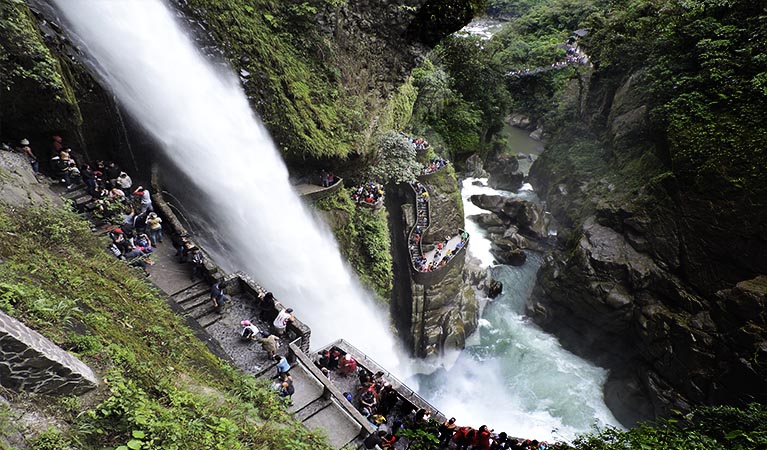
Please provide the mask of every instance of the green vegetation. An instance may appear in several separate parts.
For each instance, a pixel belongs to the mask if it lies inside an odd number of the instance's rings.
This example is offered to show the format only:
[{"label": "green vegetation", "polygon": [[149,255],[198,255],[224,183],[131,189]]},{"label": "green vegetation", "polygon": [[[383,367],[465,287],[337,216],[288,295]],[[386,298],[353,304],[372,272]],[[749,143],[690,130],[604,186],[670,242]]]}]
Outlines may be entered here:
[{"label": "green vegetation", "polygon": [[370,168],[371,178],[384,184],[391,182],[398,183],[414,181],[420,173],[422,169],[422,164],[417,161],[416,150],[407,138],[393,131],[390,131],[379,138],[378,143],[378,156],[376,160]]},{"label": "green vegetation", "polygon": [[361,132],[366,126],[361,102],[341,89],[338,71],[332,67],[333,48],[327,36],[320,33],[312,22],[313,18],[326,8],[336,8],[345,2],[333,0],[297,1],[189,0],[190,7],[204,18],[219,44],[224,48],[237,67],[243,68],[254,75],[246,87],[247,94],[257,100],[262,117],[271,131],[278,146],[286,156],[297,158],[347,157],[357,147]]},{"label": "green vegetation", "polygon": [[609,2],[608,8],[591,16],[588,24],[596,30],[588,39],[594,62],[602,73],[616,77],[632,72],[645,74],[641,82],[650,101],[650,113],[653,128],[663,132],[664,142],[674,174],[686,183],[706,192],[719,191],[723,195],[746,193],[764,196],[767,191],[767,151],[764,146],[767,130],[763,117],[767,114],[767,24],[764,19],[764,4],[756,1],[660,1],[634,0],[626,4]]},{"label": "green vegetation", "polygon": [[92,235],[87,224],[73,213],[42,207],[12,210],[3,206],[0,215],[0,308],[43,334],[62,347],[76,353],[97,371],[104,383],[95,393],[82,398],[64,398],[53,407],[68,425],[67,429],[52,429],[34,437],[30,444],[32,449],[125,449],[280,448],[303,449],[327,448],[322,436],[307,431],[286,413],[282,400],[267,387],[229,367],[213,355],[185,324],[182,318],[172,313],[164,298],[134,269],[107,254],[104,243]]},{"label": "green vegetation", "polygon": [[387,216],[385,208],[377,210],[356,206],[350,197],[349,191],[343,188],[331,196],[321,200],[316,203],[317,208],[328,212],[330,223],[344,256],[355,270],[363,284],[375,291],[379,301],[388,301],[392,287],[393,274],[392,270],[391,243],[388,228]]},{"label": "green vegetation", "polygon": [[571,445],[557,445],[557,449],[592,450],[620,450],[671,449],[700,450],[745,450],[767,448],[767,410],[763,405],[752,404],[744,408],[724,406],[699,408],[686,416],[642,425],[627,431],[622,431],[609,428],[592,435],[585,436],[578,439]]},{"label": "green vegetation", "polygon": [[3,82],[2,88],[5,92],[0,97],[0,114],[13,112],[13,117],[0,116],[5,124],[19,132],[42,128],[53,129],[71,125],[79,125],[82,121],[78,105],[71,87],[67,83],[63,76],[59,62],[51,53],[44,43],[33,16],[23,1],[11,0],[0,3],[0,78]]}]

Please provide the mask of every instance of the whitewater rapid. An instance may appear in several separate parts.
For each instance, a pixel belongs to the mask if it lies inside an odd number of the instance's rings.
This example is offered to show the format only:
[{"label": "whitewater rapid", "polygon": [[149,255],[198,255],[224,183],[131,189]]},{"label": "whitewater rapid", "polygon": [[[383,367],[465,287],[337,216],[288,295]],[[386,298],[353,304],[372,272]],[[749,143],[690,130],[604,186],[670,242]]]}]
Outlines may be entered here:
[{"label": "whitewater rapid", "polygon": [[453,365],[419,377],[419,392],[435,404],[442,411],[455,415],[459,423],[485,424],[514,436],[548,440],[571,440],[578,434],[591,431],[593,426],[620,425],[604,403],[602,391],[607,372],[564,350],[555,338],[543,332],[524,315],[525,304],[533,289],[537,272],[542,263],[542,256],[530,251],[526,262],[522,267],[496,265],[485,232],[469,217],[486,212],[470,202],[470,196],[479,194],[513,196],[536,202],[538,198],[528,183],[515,193],[495,190],[486,186],[486,179],[463,179],[461,192],[466,220],[465,228],[471,233],[470,255],[479,259],[482,266],[488,268],[493,277],[503,282],[503,293],[484,308],[475,344],[463,351]]}]

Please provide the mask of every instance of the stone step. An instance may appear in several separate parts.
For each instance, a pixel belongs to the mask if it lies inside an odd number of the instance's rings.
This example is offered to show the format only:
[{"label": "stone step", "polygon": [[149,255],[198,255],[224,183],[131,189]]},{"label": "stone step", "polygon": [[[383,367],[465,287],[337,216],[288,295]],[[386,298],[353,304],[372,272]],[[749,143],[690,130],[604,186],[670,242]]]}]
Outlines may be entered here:
[{"label": "stone step", "polygon": [[187,299],[197,297],[201,292],[210,292],[210,287],[206,281],[200,281],[190,286],[188,286],[170,295],[178,303],[180,303]]},{"label": "stone step", "polygon": [[185,315],[191,317],[196,320],[198,320],[203,317],[211,313],[215,313],[213,306],[211,302],[204,302],[194,307],[189,309],[184,312]]},{"label": "stone step", "polygon": [[182,302],[177,302],[185,312],[193,310],[201,305],[206,304],[210,305],[211,303],[209,296],[205,293],[202,293],[196,297],[191,297],[186,299]]},{"label": "stone step", "polygon": [[295,419],[303,422],[332,404],[332,399],[326,399],[322,397],[318,397],[318,398],[307,405],[293,414]]},{"label": "stone step", "polygon": [[65,198],[72,200],[87,194],[86,190],[87,190],[85,186],[80,186],[80,187],[64,193],[62,196]]},{"label": "stone step", "polygon": [[218,313],[214,312],[209,314],[198,319],[198,323],[204,328],[206,328],[212,325],[221,319],[222,315]]}]

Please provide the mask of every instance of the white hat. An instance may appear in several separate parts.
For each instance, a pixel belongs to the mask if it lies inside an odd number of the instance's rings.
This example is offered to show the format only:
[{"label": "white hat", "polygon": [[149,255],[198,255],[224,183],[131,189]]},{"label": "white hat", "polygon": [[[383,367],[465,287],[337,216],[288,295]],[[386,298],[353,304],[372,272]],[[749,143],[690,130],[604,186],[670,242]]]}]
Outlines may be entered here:
[{"label": "white hat", "polygon": [[28,145],[31,143],[28,141],[29,140],[25,138],[20,141],[20,145]]}]

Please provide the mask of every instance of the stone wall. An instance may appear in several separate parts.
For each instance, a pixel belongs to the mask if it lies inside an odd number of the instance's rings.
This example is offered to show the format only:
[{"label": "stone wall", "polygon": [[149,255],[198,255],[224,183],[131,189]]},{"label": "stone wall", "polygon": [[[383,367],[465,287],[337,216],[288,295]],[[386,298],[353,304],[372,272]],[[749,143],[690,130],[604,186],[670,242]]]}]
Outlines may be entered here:
[{"label": "stone wall", "polygon": [[43,336],[12,317],[0,312],[0,384],[7,388],[45,394],[78,395],[95,388],[99,382],[91,369],[77,358],[63,350]]}]

